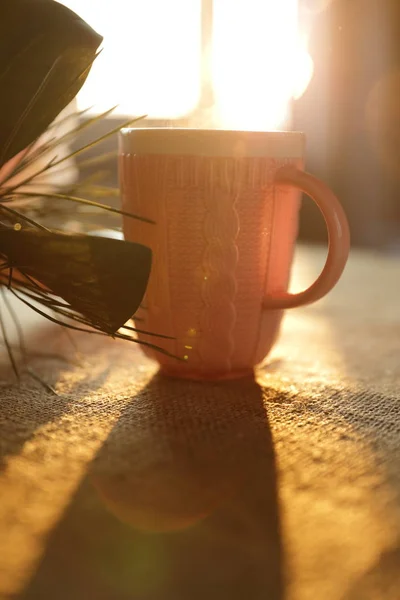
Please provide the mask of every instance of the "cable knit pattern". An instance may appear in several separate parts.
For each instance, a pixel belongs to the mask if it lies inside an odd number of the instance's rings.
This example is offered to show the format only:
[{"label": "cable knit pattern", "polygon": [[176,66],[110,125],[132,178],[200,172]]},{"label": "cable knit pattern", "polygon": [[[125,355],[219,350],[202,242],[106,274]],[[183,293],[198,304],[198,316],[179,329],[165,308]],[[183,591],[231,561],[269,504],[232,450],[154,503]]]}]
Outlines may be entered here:
[{"label": "cable knit pattern", "polygon": [[233,332],[237,317],[235,298],[237,290],[236,273],[238,258],[237,238],[239,231],[239,222],[236,206],[239,190],[235,189],[237,171],[241,166],[235,161],[222,159],[214,162],[208,162],[206,177],[205,203],[207,211],[203,228],[206,246],[204,250],[202,296],[204,305],[201,317],[201,330],[202,334],[199,346],[200,355],[204,365],[222,371],[231,371],[231,361],[235,346]]},{"label": "cable knit pattern", "polygon": [[[127,155],[122,158],[122,191],[124,208],[154,220],[157,225],[149,225],[133,219],[125,219],[126,237],[149,246],[153,249],[153,266],[146,298],[146,308],[139,315],[145,318],[146,330],[174,336],[174,341],[156,340],[165,350],[180,357],[182,361],[148,351],[169,373],[188,376],[211,377],[226,376],[251,369],[265,357],[276,337],[282,315],[280,311],[262,311],[262,301],[270,291],[287,290],[298,216],[299,194],[295,189],[280,190],[273,181],[276,170],[291,159],[249,158],[161,155]],[[155,341],[147,337],[140,336],[145,341]]]}]

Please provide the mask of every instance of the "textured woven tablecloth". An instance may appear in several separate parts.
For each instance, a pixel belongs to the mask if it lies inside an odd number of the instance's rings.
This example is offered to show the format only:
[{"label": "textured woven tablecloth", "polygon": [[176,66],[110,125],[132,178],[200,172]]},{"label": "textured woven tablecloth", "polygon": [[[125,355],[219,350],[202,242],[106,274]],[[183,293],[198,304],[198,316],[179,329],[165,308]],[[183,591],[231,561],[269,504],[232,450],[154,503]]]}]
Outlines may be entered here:
[{"label": "textured woven tablecloth", "polygon": [[[65,363],[55,358],[33,358],[32,367],[58,390],[58,397],[46,392],[26,375],[19,385],[2,387],[0,414],[0,597],[46,600],[190,600],[194,599],[397,600],[400,596],[400,260],[354,250],[342,280],[329,297],[312,306],[287,312],[280,341],[255,379],[219,384],[205,384],[162,379],[134,345],[91,336],[77,336],[78,358],[63,331],[51,326],[30,330],[31,343],[37,350],[63,353],[80,363]],[[301,249],[297,258],[294,287],[299,288],[313,281],[325,257],[321,249]]]}]

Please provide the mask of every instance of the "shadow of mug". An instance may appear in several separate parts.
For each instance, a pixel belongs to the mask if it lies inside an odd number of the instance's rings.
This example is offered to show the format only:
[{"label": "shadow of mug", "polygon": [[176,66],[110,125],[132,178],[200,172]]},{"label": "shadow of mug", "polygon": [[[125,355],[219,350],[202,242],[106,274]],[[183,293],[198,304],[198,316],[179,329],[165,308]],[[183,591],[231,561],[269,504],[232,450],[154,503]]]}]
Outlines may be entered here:
[{"label": "shadow of mug", "polygon": [[162,539],[169,566],[169,574],[158,598],[248,598],[283,598],[282,553],[274,449],[261,389],[253,379],[221,383],[202,383],[176,380],[156,375],[124,410],[92,466],[90,479],[103,503],[111,513],[138,533],[137,540],[150,533]]}]

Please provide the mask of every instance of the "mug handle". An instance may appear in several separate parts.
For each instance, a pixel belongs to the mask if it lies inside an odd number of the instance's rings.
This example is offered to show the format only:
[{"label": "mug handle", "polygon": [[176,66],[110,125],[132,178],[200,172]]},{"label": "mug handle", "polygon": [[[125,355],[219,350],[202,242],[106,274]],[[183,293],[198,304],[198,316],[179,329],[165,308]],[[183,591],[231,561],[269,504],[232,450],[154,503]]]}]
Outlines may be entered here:
[{"label": "mug handle", "polygon": [[328,255],[323,270],[315,282],[307,290],[294,294],[283,292],[273,293],[265,298],[262,308],[269,309],[287,309],[302,306],[317,301],[328,293],[337,283],[345,267],[348,258],[350,247],[350,235],[348,222],[344,210],[333,192],[323,183],[315,177],[291,165],[286,165],[278,170],[275,176],[275,184],[287,184],[297,188],[312,198],[321,211],[326,223],[328,232]]}]

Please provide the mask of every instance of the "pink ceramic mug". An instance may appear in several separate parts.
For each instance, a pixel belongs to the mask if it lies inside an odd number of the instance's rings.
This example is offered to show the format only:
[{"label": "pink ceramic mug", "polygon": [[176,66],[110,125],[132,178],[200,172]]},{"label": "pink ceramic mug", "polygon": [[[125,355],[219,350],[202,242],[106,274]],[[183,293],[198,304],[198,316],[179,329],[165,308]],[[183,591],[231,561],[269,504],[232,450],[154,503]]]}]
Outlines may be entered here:
[{"label": "pink ceramic mug", "polygon": [[[200,379],[223,379],[246,375],[267,356],[278,335],[283,309],[300,306],[318,300],[333,288],[345,267],[349,251],[349,229],[343,209],[334,195],[323,183],[303,171],[305,135],[295,132],[260,132],[154,128],[150,129],[124,129],[120,136],[120,169],[123,209],[155,221],[154,225],[129,218],[124,219],[124,234],[127,239],[150,246],[153,251],[153,266],[143,308],[138,314],[141,329],[172,336],[174,340],[157,340],[158,344],[181,361],[147,349],[145,353],[157,360],[165,374]],[[301,195],[302,190],[316,202],[326,221],[329,237],[329,251],[324,269],[314,284],[299,294],[287,293],[297,231]],[[139,335],[145,341],[151,341],[148,336]]]}]

